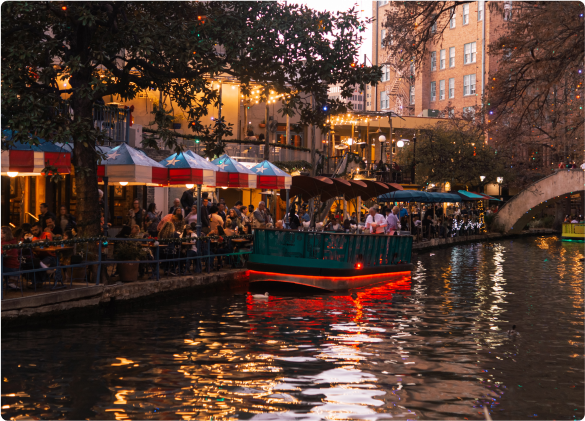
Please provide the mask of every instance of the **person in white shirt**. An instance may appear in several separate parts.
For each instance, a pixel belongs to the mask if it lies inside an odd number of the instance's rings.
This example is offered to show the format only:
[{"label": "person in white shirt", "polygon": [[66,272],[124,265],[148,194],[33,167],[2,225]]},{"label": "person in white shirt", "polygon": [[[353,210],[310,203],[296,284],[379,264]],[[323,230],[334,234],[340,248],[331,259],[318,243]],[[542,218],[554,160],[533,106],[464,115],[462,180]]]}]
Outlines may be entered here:
[{"label": "person in white shirt", "polygon": [[400,210],[399,206],[394,206],[391,213],[390,213],[386,219],[387,226],[387,230],[389,235],[394,235],[394,233],[400,229],[400,222],[398,216]]},{"label": "person in white shirt", "polygon": [[375,207],[371,207],[369,210],[369,214],[366,220],[365,228],[370,230],[370,233],[380,234],[384,234],[385,228],[387,224],[385,219],[383,215],[377,213]]}]

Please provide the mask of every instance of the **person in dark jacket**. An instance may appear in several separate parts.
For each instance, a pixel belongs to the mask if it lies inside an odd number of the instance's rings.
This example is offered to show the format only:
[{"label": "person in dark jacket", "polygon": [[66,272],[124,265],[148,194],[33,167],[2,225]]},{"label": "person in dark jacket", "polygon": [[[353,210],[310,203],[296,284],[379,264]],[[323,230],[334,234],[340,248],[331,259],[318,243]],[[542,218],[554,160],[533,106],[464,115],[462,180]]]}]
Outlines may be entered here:
[{"label": "person in dark jacket", "polygon": [[191,208],[192,208],[195,202],[194,197],[193,197],[195,189],[194,188],[184,191],[183,193],[180,200],[181,205],[185,210],[185,214],[187,214],[191,212]]},{"label": "person in dark jacket", "polygon": [[296,209],[294,205],[292,205],[289,214],[289,223],[290,229],[295,230],[297,230],[301,225],[300,221],[297,215],[296,214]]},{"label": "person in dark jacket", "polygon": [[63,234],[64,233],[75,228],[76,228],[76,221],[73,215],[70,214],[65,206],[61,206],[60,209],[59,216],[57,217],[56,224],[61,230]]},{"label": "person in dark jacket", "polygon": [[54,213],[49,211],[49,209],[46,203],[41,203],[40,205],[40,209],[41,213],[39,215],[39,221],[42,227],[42,229],[46,228],[46,221],[45,221],[47,217],[51,217],[53,221],[56,221],[56,217]]},{"label": "person in dark jacket", "polygon": [[202,198],[201,213],[200,217],[201,219],[202,230],[205,232],[208,232],[210,228],[209,210],[208,203],[208,198]]}]

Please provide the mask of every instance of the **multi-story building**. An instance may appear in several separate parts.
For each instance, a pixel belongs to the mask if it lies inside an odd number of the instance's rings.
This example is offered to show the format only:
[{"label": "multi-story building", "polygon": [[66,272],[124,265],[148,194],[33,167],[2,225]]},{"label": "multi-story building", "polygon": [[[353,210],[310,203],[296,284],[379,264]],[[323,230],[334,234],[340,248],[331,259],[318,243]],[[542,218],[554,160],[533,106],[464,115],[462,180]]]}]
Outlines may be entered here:
[{"label": "multi-story building", "polygon": [[364,91],[359,88],[359,86],[355,86],[354,91],[350,98],[341,98],[341,85],[331,85],[329,89],[328,95],[329,99],[334,100],[338,99],[346,104],[351,103],[354,111],[363,111],[367,108],[364,108]]},{"label": "multi-story building", "polygon": [[380,1],[373,1],[372,48],[373,64],[384,66],[382,82],[370,89],[371,99],[370,110],[391,110],[401,115],[438,116],[447,108],[452,108],[454,113],[459,115],[473,110],[475,106],[480,106],[490,72],[495,70],[498,58],[487,54],[486,47],[501,34],[501,25],[505,24],[506,14],[490,13],[485,2],[480,0],[456,7],[440,42],[428,46],[429,53],[421,67],[415,69],[413,65],[406,71],[400,72],[396,67],[392,56],[384,45],[386,30],[383,26],[386,13],[391,13],[394,2]]}]

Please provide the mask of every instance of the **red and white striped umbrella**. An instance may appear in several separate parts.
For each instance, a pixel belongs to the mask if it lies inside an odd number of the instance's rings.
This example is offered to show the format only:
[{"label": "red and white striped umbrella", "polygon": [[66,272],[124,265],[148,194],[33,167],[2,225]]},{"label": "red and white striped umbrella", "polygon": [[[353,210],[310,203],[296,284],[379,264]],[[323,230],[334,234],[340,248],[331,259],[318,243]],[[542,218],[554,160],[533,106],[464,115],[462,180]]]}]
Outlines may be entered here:
[{"label": "red and white striped umbrella", "polygon": [[168,170],[163,166],[147,156],[144,152],[133,148],[124,143],[108,151],[105,159],[98,166],[98,182],[104,182],[102,177],[107,176],[111,184],[117,182],[123,185],[133,185],[164,186],[168,185]]},{"label": "red and white striped umbrella", "polygon": [[248,188],[257,188],[257,178],[256,174],[226,154],[212,161],[220,170],[216,173],[216,186],[221,187]]},{"label": "red and white striped umbrella", "polygon": [[171,155],[158,163],[167,168],[169,175],[169,185],[178,185],[183,184],[216,186],[216,175],[219,170],[218,167],[190,150]]},{"label": "red and white striped umbrella", "polygon": [[[45,174],[41,171],[48,166],[55,166],[59,174],[69,174],[71,170],[71,155],[69,151],[57,145],[40,138],[37,138],[39,145],[25,144],[18,142],[13,142],[8,150],[2,151],[1,156],[1,174],[13,177],[18,176],[38,176]],[[3,142],[12,140],[12,131],[5,129],[2,133]]]}]

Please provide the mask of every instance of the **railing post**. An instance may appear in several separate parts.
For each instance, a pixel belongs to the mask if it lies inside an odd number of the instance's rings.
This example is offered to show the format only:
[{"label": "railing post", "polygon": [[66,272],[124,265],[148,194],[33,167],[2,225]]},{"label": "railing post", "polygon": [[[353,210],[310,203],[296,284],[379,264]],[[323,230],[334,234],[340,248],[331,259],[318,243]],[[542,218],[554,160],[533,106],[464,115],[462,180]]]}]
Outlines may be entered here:
[{"label": "railing post", "polygon": [[160,265],[159,258],[160,260],[159,253],[159,245],[157,244],[155,251],[156,269],[156,280],[159,281],[160,279]]},{"label": "railing post", "polygon": [[129,144],[130,126],[130,114],[131,114],[129,109],[127,109],[125,110],[126,114],[125,116],[126,120],[126,128],[125,143],[128,144]]},{"label": "railing post", "polygon": [[[96,281],[96,286],[98,286],[100,282],[101,276],[101,272],[102,252],[102,242],[101,239],[98,243],[98,263]],[[72,275],[71,273],[71,277],[72,279]]]},{"label": "railing post", "polygon": [[[0,266],[0,282],[2,282],[2,284],[0,290],[0,300],[4,299],[3,298],[4,286],[4,275],[3,271],[4,267],[4,252],[2,252],[0,256],[1,265]],[[19,269],[20,271],[20,266]]]}]

